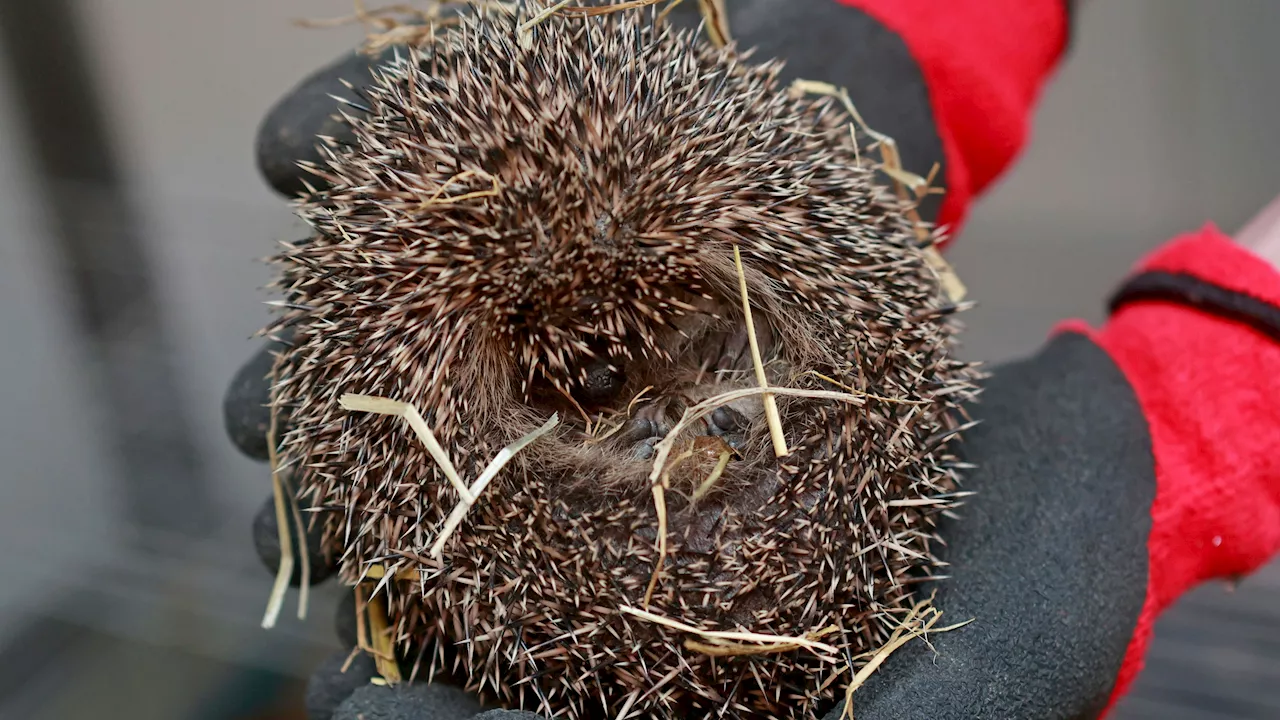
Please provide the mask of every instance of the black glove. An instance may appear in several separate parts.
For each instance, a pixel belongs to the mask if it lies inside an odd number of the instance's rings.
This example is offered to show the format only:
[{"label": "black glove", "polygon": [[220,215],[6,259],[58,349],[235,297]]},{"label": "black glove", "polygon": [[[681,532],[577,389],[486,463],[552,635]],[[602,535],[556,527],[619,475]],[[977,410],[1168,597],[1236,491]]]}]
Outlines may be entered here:
[{"label": "black glove", "polygon": [[[1145,425],[1130,388],[1105,354],[1081,337],[1057,339],[1034,359],[998,370],[973,414],[985,423],[967,434],[962,451],[977,467],[966,480],[966,489],[977,491],[958,522],[946,522],[939,532],[951,544],[943,556],[955,565],[952,578],[938,584],[937,604],[951,621],[975,618],[971,626],[931,637],[937,656],[918,640],[898,651],[855,695],[858,720],[992,717],[1000,720],[1092,717],[1104,706],[1145,595],[1146,535],[1154,484]],[[907,167],[927,169],[943,157],[921,80],[901,40],[861,13],[828,0],[759,0],[731,3],[731,27],[743,46],[760,45],[759,58],[786,57],[788,75],[845,85],[871,126],[893,129]],[[345,128],[330,118],[336,106],[328,93],[343,94],[340,77],[360,84],[376,61],[353,54],[308,79],[270,112],[258,139],[259,166],[273,188],[288,196],[302,188],[296,160],[316,159],[315,134],[344,136]],[[402,720],[471,716],[480,708],[452,690],[371,686],[372,662],[358,658],[345,674],[338,671],[347,654],[343,652],[316,671],[307,696],[311,718],[394,718]],[[225,401],[228,432],[245,453],[265,459],[268,356],[266,349],[239,373]],[[278,560],[274,515],[268,506],[254,527],[260,554],[273,571]],[[349,605],[339,616],[344,643],[354,642]],[[330,573],[311,540],[315,581]],[[518,717],[516,713],[493,711],[484,717]]]}]

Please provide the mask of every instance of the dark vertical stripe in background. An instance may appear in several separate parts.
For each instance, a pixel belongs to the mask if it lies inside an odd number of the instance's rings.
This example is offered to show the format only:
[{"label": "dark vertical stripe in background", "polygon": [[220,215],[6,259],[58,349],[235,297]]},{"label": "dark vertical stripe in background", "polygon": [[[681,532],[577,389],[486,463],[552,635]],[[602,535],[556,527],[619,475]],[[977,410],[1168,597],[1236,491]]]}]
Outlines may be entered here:
[{"label": "dark vertical stripe in background", "polygon": [[[101,511],[119,516],[128,536],[153,529],[199,536],[211,528],[213,518],[209,485],[203,475],[173,364],[174,355],[154,277],[156,264],[148,254],[139,214],[132,200],[113,146],[94,63],[85,48],[74,3],[67,0],[0,0],[0,52],[8,77],[19,132],[4,142],[21,142],[33,170],[27,179],[41,203],[51,247],[42,249],[55,270],[60,292],[73,312],[90,397],[84,403],[100,421],[95,430],[111,454],[113,465],[101,469],[116,504]],[[84,633],[53,618],[28,618],[8,647],[0,648],[0,694],[21,690],[25,680],[58,666]],[[77,603],[77,593],[49,591],[53,603]],[[61,615],[51,606],[49,617]]]},{"label": "dark vertical stripe in background", "polygon": [[173,366],[173,345],[164,325],[163,301],[157,296],[154,260],[148,256],[140,219],[115,154],[91,59],[85,51],[74,6],[67,0],[0,0],[0,45],[16,100],[15,110],[26,134],[22,138],[33,166],[32,182],[43,204],[53,246],[47,250],[63,283],[60,289],[75,312],[84,357],[91,363],[88,374],[105,422],[98,429],[115,455],[115,472],[124,520],[137,528],[200,533],[210,526],[209,492],[203,476]]}]

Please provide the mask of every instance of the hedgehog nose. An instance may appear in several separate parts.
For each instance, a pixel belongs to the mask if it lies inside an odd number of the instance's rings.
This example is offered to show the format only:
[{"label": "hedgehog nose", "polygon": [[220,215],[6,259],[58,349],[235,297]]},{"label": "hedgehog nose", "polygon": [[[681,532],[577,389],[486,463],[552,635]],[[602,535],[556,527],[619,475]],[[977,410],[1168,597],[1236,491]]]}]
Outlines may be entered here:
[{"label": "hedgehog nose", "polygon": [[625,383],[625,375],[616,362],[600,359],[590,361],[585,370],[585,379],[581,386],[580,394],[582,400],[591,405],[598,405],[607,403],[617,398]]}]

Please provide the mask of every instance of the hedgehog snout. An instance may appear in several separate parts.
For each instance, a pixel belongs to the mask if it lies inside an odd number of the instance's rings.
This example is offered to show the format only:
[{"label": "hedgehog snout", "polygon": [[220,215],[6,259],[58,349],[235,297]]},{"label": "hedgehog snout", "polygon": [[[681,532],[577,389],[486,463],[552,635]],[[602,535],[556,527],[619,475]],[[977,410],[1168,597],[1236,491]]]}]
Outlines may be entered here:
[{"label": "hedgehog snout", "polygon": [[617,399],[626,383],[626,376],[621,367],[621,362],[601,359],[595,359],[587,362],[584,368],[585,379],[582,383],[580,394],[583,400],[592,405],[605,404]]}]

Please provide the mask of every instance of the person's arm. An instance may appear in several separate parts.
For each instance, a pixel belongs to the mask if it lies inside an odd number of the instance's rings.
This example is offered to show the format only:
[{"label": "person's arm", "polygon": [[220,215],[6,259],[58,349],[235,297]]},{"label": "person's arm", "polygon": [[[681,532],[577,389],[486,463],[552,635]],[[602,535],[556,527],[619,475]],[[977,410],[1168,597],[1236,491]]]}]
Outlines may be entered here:
[{"label": "person's arm", "polygon": [[[1211,227],[1174,240],[1142,262],[1113,299],[1111,320],[1098,332],[1070,323],[1120,371],[1136,400],[1131,442],[1150,447],[1155,463],[1148,479],[1155,498],[1148,514],[1146,592],[1111,693],[1112,702],[1124,692],[1140,668],[1154,618],[1179,595],[1202,580],[1248,573],[1280,549],[1280,465],[1267,448],[1280,445],[1280,413],[1273,408],[1280,394],[1280,225],[1279,199],[1232,240]],[[936,220],[957,235],[971,203],[1006,172],[1028,139],[1028,126],[1040,92],[1067,50],[1076,3],[1067,0],[824,0],[841,8],[816,9],[819,0],[803,0],[798,4],[829,15],[819,30],[809,17],[787,30],[792,48],[769,48],[784,57],[798,53],[803,73],[817,73],[824,54],[834,60],[823,79],[845,85],[870,122],[899,139],[911,170],[921,171],[931,149],[942,161],[945,196]],[[1029,687],[1036,687],[1033,675],[1061,678],[1066,665],[1029,651],[1005,665],[978,643],[959,648],[956,656],[982,665],[1020,668]],[[841,35],[859,39],[890,34],[900,42],[912,66],[897,52],[889,63],[850,62],[829,38]],[[1007,596],[987,597],[973,608],[1018,608]],[[1037,367],[1052,366],[1065,347],[1055,339]],[[1082,427],[1075,433],[1054,435],[1101,448]],[[1070,567],[1069,556],[1045,552],[1028,555]],[[998,686],[986,699],[989,709],[1010,700]],[[904,115],[905,100],[922,93],[928,101]],[[1119,531],[1103,526],[1092,532],[1097,543]],[[899,685],[898,698],[920,689],[909,681]],[[976,482],[1000,485],[979,468]],[[1030,513],[1010,500],[1006,514]],[[755,30],[751,13],[743,13],[748,33]],[[1124,415],[1123,401],[1116,399],[1115,414]],[[895,47],[893,41],[880,39],[879,47]],[[1079,502],[1104,502],[1081,494]],[[1103,562],[1126,564],[1114,555]],[[996,413],[994,422],[1010,420]]]},{"label": "person's arm", "polygon": [[[741,49],[754,49],[756,59],[783,58],[783,79],[821,80],[846,88],[860,113],[873,128],[895,138],[905,169],[924,176],[936,162],[941,168],[940,186],[946,191],[939,204],[936,195],[922,206],[922,215],[950,229],[944,244],[960,233],[970,206],[1009,168],[1028,139],[1028,126],[1041,90],[1063,58],[1068,44],[1075,4],[1073,0],[736,0],[728,3],[730,29]],[[674,14],[678,22],[691,27],[701,20],[695,2],[684,2]]]},{"label": "person's arm", "polygon": [[[1280,462],[1271,449],[1280,444],[1280,283],[1280,198],[1245,227],[1233,240],[1210,226],[1174,240],[1142,261],[1112,300],[1110,321],[1097,332],[1073,322],[1063,328],[1080,332],[1104,351],[1131,385],[1150,436],[1156,490],[1148,542],[1147,596],[1119,671],[1111,702],[1123,694],[1139,670],[1156,616],[1186,590],[1205,579],[1246,575],[1280,550]],[[1073,4],[1056,0],[931,2],[927,0],[837,0],[858,7],[899,33],[921,67],[945,156],[947,196],[938,221],[958,227],[970,203],[1007,169],[1027,139],[1027,124],[1039,91],[1067,47]]]},{"label": "person's arm", "polygon": [[1084,332],[1109,354],[1131,382],[1149,426],[1156,467],[1157,496],[1152,511],[1148,596],[1117,683],[1116,697],[1123,693],[1140,669],[1155,618],[1184,592],[1207,579],[1240,577],[1251,573],[1280,550],[1280,430],[1280,274],[1273,263],[1243,246],[1246,242],[1267,253],[1275,253],[1280,225],[1264,211],[1255,230],[1234,241],[1211,225],[1172,241],[1143,260],[1112,300],[1112,316],[1100,330],[1091,331],[1076,322],[1065,329]]},{"label": "person's arm", "polygon": [[[1041,91],[1063,57],[1069,39],[1075,2],[1068,0],[826,0],[861,11],[901,38],[919,68],[920,79],[928,95],[934,123],[942,147],[945,191],[937,222],[957,233],[962,226],[972,202],[1002,176],[1028,141],[1030,121]],[[888,125],[883,130],[892,135],[899,130]],[[875,74],[873,66],[855,70]]]}]

